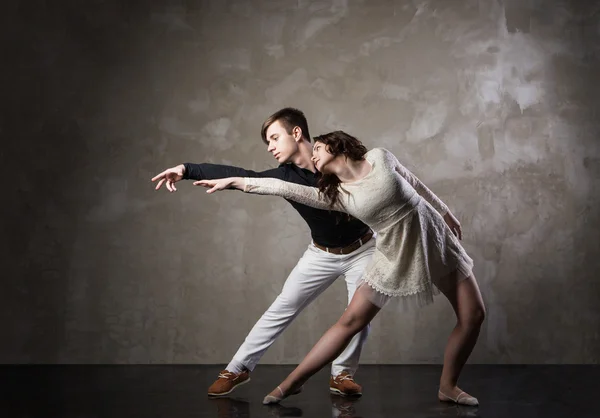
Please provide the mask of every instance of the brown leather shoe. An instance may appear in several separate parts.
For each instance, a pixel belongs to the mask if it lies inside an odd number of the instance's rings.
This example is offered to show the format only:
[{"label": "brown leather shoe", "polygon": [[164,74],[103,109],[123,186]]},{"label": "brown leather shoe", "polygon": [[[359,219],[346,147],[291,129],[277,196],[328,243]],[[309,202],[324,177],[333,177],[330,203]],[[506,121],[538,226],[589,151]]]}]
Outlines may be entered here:
[{"label": "brown leather shoe", "polygon": [[342,396],[351,396],[358,397],[362,395],[362,387],[354,381],[353,377],[347,371],[343,371],[338,375],[334,377],[332,375],[330,378],[330,392]]},{"label": "brown leather shoe", "polygon": [[250,381],[249,372],[245,371],[238,374],[224,370],[220,372],[217,380],[209,387],[208,392],[208,396],[214,397],[227,395],[233,391],[237,387]]}]

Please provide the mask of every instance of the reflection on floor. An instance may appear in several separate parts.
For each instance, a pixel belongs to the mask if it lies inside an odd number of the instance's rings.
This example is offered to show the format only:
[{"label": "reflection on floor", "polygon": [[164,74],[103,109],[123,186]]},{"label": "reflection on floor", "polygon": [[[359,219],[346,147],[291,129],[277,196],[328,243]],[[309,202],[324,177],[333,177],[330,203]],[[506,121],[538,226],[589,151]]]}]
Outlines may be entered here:
[{"label": "reflection on floor", "polygon": [[220,418],[265,417],[361,417],[365,418],[394,417],[442,417],[446,416],[519,418],[548,417],[600,418],[600,366],[503,366],[467,365],[460,383],[461,387],[479,399],[480,407],[466,407],[439,402],[436,396],[441,366],[361,366],[355,380],[364,387],[364,395],[356,400],[328,394],[328,370],[321,371],[306,384],[303,392],[284,401],[280,406],[264,406],[261,399],[291,371],[293,367],[259,365],[252,375],[252,381],[236,390],[227,398],[208,399],[206,390],[224,366],[139,366],[1,366],[2,398],[0,413],[5,417],[105,417],[216,417]]}]

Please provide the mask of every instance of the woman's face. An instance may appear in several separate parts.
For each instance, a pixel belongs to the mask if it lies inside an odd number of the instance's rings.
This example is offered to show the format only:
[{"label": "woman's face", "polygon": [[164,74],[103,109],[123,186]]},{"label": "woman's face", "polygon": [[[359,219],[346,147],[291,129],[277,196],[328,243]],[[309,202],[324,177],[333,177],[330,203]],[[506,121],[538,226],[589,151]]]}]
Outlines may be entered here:
[{"label": "woman's face", "polygon": [[326,168],[335,158],[329,151],[329,147],[321,142],[317,141],[313,147],[313,153],[312,160],[315,165],[315,168],[322,173],[326,174],[331,171]]}]

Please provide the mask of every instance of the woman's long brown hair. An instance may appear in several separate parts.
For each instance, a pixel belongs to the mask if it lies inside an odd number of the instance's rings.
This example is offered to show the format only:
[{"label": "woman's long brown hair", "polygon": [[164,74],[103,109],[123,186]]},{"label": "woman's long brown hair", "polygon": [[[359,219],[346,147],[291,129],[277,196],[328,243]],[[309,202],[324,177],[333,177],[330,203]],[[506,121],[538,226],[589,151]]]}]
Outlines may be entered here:
[{"label": "woman's long brown hair", "polygon": [[[364,160],[364,156],[367,151],[366,147],[356,138],[342,131],[336,131],[318,136],[313,138],[315,142],[319,142],[325,145],[327,151],[334,156],[344,155],[345,157],[355,161],[359,161]],[[334,174],[325,174],[317,172],[317,186],[320,192],[326,196],[329,202],[331,209],[339,200],[339,191],[340,179]]]}]

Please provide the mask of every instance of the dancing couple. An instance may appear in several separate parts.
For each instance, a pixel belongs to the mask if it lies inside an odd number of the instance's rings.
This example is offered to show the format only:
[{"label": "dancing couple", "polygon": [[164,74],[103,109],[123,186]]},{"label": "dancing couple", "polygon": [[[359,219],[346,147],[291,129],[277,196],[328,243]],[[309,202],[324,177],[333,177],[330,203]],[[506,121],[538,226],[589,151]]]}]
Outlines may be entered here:
[{"label": "dancing couple", "polygon": [[[376,148],[368,151],[359,140],[344,132],[338,131],[315,137],[311,147],[306,120],[300,110],[285,108],[265,120],[261,133],[268,150],[281,164],[278,168],[260,173],[226,166],[184,164],[167,170],[153,178],[159,189],[163,183],[169,191],[176,191],[174,183],[182,179],[195,179],[194,185],[208,187],[208,193],[226,189],[238,189],[248,193],[280,196],[291,202],[311,228],[312,242],[288,278],[280,295],[254,327],[230,363],[209,390],[210,396],[222,396],[250,380],[249,375],[262,355],[293,318],[341,274],[347,278],[349,304],[339,320],[326,332],[295,370],[262,401],[266,404],[279,403],[286,397],[299,393],[307,379],[333,360],[329,391],[345,396],[359,396],[363,390],[353,379],[362,347],[368,334],[369,323],[393,296],[403,304],[421,306],[432,302],[437,292],[444,294],[454,309],[457,321],[446,346],[438,393],[438,400],[476,406],[479,400],[458,388],[458,378],[477,340],[485,314],[483,300],[473,273],[473,262],[459,242],[462,234],[460,224],[444,203],[386,149]],[[321,264],[321,259],[332,260]]]}]

